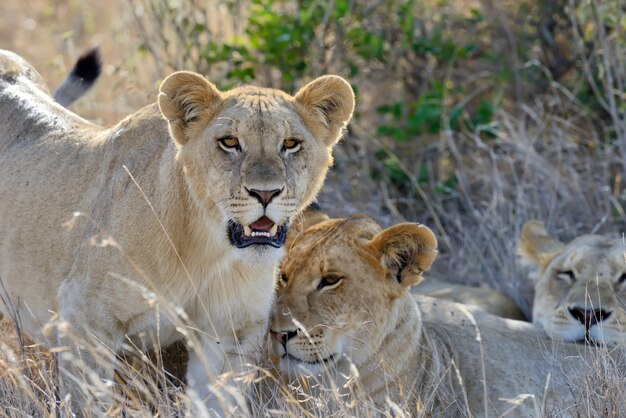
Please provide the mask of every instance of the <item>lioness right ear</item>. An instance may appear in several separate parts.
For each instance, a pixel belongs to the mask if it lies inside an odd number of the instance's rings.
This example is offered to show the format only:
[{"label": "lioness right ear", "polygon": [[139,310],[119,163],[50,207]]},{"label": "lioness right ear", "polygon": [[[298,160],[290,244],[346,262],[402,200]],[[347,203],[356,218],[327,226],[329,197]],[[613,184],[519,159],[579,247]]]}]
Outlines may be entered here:
[{"label": "lioness right ear", "polygon": [[537,220],[532,220],[525,223],[522,229],[518,243],[518,253],[523,262],[538,267],[542,272],[550,261],[562,251],[565,245],[551,237],[545,228],[543,223]]},{"label": "lioness right ear", "polygon": [[386,229],[374,236],[369,245],[372,250],[379,255],[381,262],[393,279],[406,288],[422,280],[422,273],[430,268],[437,255],[437,240],[432,231],[424,225],[412,223],[402,223]]},{"label": "lioness right ear", "polygon": [[188,139],[186,131],[191,124],[198,119],[201,114],[206,112],[210,113],[214,112],[222,101],[222,95],[216,87],[199,74],[187,71],[179,71],[168,76],[161,84],[158,97],[158,103],[162,114],[169,121],[170,134],[179,146],[184,145]]},{"label": "lioness right ear", "polygon": [[355,105],[355,100],[353,91],[349,83],[341,77],[333,75],[325,75],[317,78],[301,88],[295,96],[296,103],[304,106],[309,112],[301,112],[306,114],[312,111],[316,120],[330,131],[322,138],[328,147],[333,146],[340,138],[341,131],[347,124],[351,118]]}]

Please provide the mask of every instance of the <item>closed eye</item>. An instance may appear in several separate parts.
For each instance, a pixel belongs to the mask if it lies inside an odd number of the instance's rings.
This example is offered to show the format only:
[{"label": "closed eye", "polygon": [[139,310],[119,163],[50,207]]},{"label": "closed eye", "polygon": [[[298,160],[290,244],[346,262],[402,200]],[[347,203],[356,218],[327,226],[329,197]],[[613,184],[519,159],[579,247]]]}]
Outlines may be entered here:
[{"label": "closed eye", "polygon": [[557,271],[556,276],[556,278],[564,281],[568,283],[572,283],[576,280],[574,272],[570,270],[566,270],[568,271]]}]

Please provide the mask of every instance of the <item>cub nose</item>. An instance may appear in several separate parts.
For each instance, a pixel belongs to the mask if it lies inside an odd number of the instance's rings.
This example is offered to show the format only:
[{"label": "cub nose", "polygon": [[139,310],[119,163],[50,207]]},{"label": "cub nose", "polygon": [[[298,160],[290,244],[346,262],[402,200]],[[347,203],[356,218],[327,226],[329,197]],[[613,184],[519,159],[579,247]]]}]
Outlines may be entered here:
[{"label": "cub nose", "polygon": [[286,346],[287,342],[298,334],[299,333],[296,330],[292,331],[270,331],[271,334],[273,338],[279,342],[284,346]]},{"label": "cub nose", "polygon": [[266,208],[272,200],[283,191],[280,189],[266,190],[250,189],[246,189],[250,195],[254,197]]},{"label": "cub nose", "polygon": [[576,319],[583,325],[588,328],[594,325],[607,319],[612,315],[612,311],[607,311],[603,309],[588,309],[577,307],[570,307],[568,309],[571,315]]}]

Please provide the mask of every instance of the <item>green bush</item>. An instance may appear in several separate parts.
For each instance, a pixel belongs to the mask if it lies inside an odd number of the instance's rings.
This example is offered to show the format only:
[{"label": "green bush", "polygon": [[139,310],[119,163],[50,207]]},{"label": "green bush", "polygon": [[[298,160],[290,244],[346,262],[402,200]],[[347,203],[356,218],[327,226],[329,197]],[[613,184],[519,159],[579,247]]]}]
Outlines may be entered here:
[{"label": "green bush", "polygon": [[[619,0],[544,1],[532,0],[497,2],[495,11],[486,3],[464,8],[453,2],[417,0],[254,0],[242,7],[239,2],[228,2],[237,31],[223,35],[208,27],[207,12],[194,0],[179,1],[137,0],[143,2],[160,37],[146,37],[144,45],[165,67],[194,69],[206,74],[223,89],[250,82],[294,91],[305,80],[330,72],[350,77],[356,92],[365,80],[383,80],[376,108],[359,108],[354,124],[366,122],[368,135],[375,134],[378,146],[374,151],[373,170],[367,171],[374,181],[387,181],[392,193],[418,195],[408,177],[423,178],[423,162],[416,158],[417,150],[433,141],[432,137],[449,138],[451,134],[467,148],[480,141],[496,146],[501,127],[495,116],[499,108],[514,110],[519,103],[551,97],[563,91],[577,100],[606,143],[616,143],[626,154],[626,93],[626,58],[626,22]],[[428,180],[416,182],[428,192],[438,193],[457,187],[450,170],[431,169]],[[436,158],[450,158],[445,152]]]}]

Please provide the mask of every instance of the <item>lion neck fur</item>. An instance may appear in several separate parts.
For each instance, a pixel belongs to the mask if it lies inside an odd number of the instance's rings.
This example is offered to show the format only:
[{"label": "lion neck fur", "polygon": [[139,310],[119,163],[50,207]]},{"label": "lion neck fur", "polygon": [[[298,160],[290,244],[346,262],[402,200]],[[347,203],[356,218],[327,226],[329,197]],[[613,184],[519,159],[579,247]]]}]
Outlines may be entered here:
[{"label": "lion neck fur", "polygon": [[396,300],[390,312],[377,348],[368,358],[356,365],[359,372],[359,380],[376,404],[384,403],[387,396],[395,400],[403,400],[406,407],[415,408],[415,404],[421,404],[430,411],[448,412],[457,406],[458,400],[451,395],[454,385],[449,373],[452,350],[448,342],[432,332],[423,324],[420,309],[412,295],[407,291],[404,295]]}]

